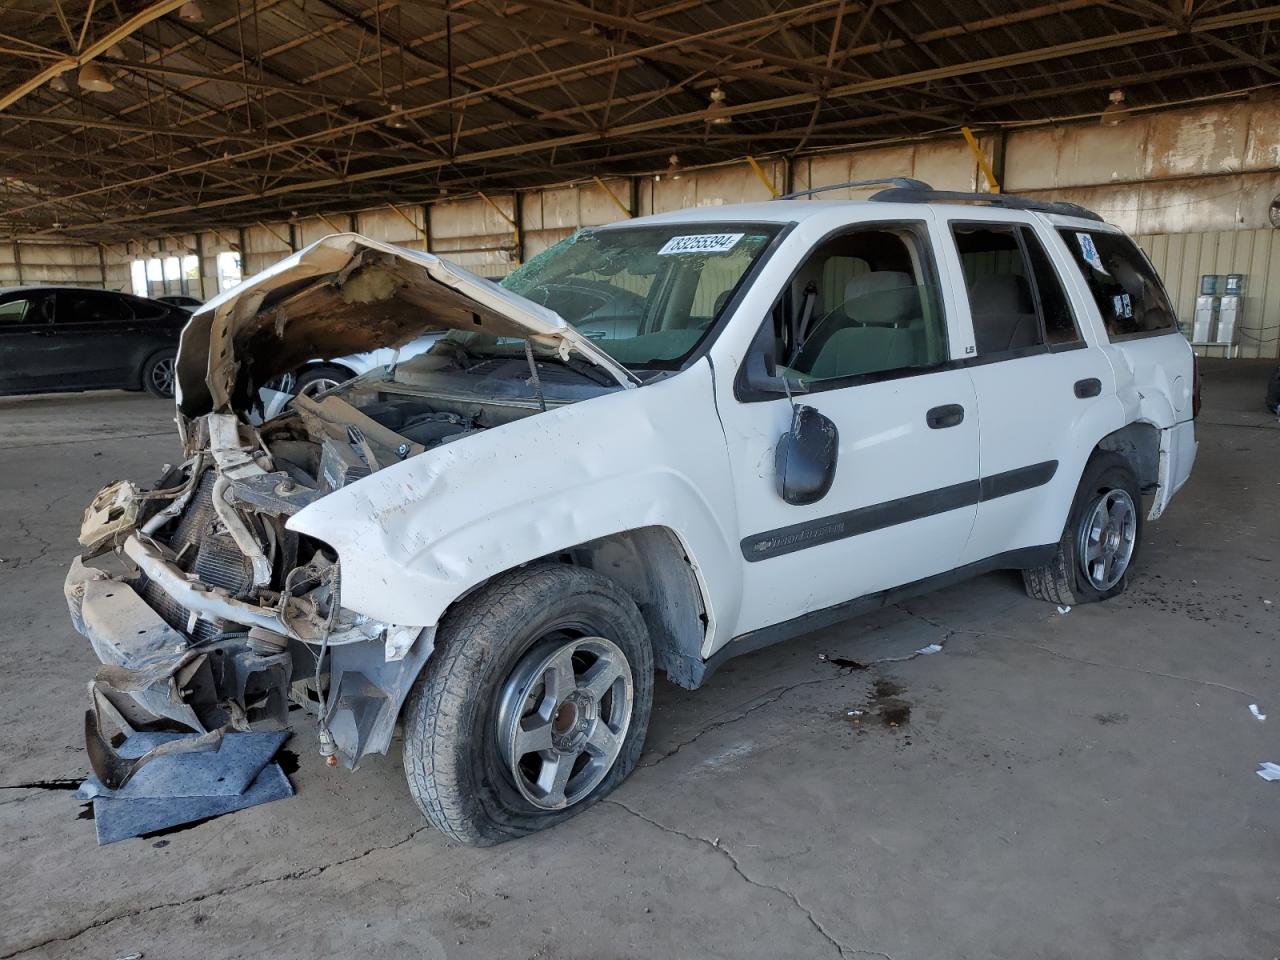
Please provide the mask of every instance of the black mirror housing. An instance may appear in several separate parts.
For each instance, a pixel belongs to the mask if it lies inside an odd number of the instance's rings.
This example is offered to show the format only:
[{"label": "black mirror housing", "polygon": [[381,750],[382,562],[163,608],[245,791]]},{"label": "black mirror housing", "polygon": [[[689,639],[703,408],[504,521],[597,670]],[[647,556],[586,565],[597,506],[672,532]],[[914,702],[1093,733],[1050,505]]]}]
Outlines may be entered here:
[{"label": "black mirror housing", "polygon": [[804,505],[819,501],[828,493],[834,480],[838,456],[838,430],[834,422],[812,407],[797,404],[793,408],[792,428],[781,437],[775,450],[775,476],[778,495],[786,502],[793,505]]}]

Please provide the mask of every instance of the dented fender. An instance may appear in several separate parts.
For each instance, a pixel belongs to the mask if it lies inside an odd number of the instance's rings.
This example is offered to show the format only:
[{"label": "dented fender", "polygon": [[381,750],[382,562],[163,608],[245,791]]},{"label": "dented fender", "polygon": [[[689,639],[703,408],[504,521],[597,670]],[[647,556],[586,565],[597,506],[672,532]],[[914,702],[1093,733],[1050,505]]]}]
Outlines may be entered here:
[{"label": "dented fender", "polygon": [[647,526],[667,527],[680,538],[702,591],[711,636],[733,625],[741,595],[740,559],[736,555],[736,510],[724,437],[712,400],[712,372],[705,359],[684,372],[640,390],[623,391],[509,423],[392,465],[303,509],[288,521],[288,528],[328,543],[340,555],[343,606],[376,619],[405,624],[434,625],[457,598],[495,575],[599,537]]}]

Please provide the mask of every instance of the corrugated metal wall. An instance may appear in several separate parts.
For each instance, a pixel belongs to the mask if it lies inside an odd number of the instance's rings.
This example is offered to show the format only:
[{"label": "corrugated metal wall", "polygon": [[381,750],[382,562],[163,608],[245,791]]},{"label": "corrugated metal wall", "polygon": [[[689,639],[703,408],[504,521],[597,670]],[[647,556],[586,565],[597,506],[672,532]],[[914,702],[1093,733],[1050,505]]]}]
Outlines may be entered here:
[{"label": "corrugated metal wall", "polygon": [[[1203,233],[1140,235],[1135,238],[1148,255],[1163,279],[1185,328],[1189,333],[1202,274],[1245,274],[1243,317],[1237,317],[1238,356],[1249,358],[1276,357],[1280,334],[1280,239],[1272,228],[1251,230],[1227,230]],[[1210,355],[1225,355],[1226,347],[1196,348]]]},{"label": "corrugated metal wall", "polygon": [[[1280,191],[1280,103],[1279,99],[1218,104],[1136,116],[1112,128],[1092,123],[1035,126],[1006,132],[1003,183],[1008,191],[1083,203],[1136,236],[1164,277],[1184,324],[1190,328],[1200,274],[1241,272],[1247,276],[1245,309],[1239,339],[1241,356],[1280,356],[1280,245],[1267,221],[1268,204]],[[136,257],[201,252],[205,296],[217,292],[216,255],[243,244],[242,263],[246,277],[329,233],[353,229],[382,240],[438,253],[481,275],[499,278],[575,230],[637,215],[766,199],[787,185],[788,168],[781,160],[761,159],[759,173],[746,161],[715,167],[525,191],[440,200],[428,206],[404,204],[282,223],[265,223],[107,248],[105,278],[94,245],[39,244],[28,259],[26,243],[21,246],[25,282],[81,282],[128,290],[128,262]],[[942,189],[985,190],[985,181],[965,142],[958,137],[832,152],[798,159],[789,170],[792,189],[873,177],[914,176]],[[11,244],[0,243],[0,285],[17,282]],[[994,134],[978,138],[988,160],[997,152]],[[823,194],[823,199],[851,196],[848,190]]]}]

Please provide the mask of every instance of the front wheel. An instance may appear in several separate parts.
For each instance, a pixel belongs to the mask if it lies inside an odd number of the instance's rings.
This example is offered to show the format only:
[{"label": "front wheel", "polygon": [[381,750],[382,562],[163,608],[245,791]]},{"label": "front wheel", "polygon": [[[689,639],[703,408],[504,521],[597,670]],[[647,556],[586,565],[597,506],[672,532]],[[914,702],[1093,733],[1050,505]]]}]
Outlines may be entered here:
[{"label": "front wheel", "polygon": [[1127,578],[1137,554],[1142,532],[1142,505],[1137,479],[1128,461],[1117,453],[1102,451],[1092,457],[1086,467],[1056,554],[1047,565],[1023,571],[1024,584],[1030,597],[1064,605],[1104,600],[1122,593],[1127,588]]},{"label": "front wheel", "polygon": [[633,600],[614,581],[583,568],[544,564],[505,574],[463,601],[442,622],[431,660],[415,685],[404,713],[404,766],[411,793],[429,822],[453,839],[473,845],[489,845],[549,827],[577,813],[615,788],[632,771],[643,747],[653,696],[653,655],[645,625]]}]

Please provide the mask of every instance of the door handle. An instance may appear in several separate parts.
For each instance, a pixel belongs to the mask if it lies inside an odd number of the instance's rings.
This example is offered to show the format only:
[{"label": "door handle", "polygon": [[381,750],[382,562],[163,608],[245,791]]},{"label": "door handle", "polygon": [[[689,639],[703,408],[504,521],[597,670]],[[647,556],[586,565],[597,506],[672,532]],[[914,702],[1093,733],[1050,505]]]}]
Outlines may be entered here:
[{"label": "door handle", "polygon": [[1074,385],[1074,391],[1076,398],[1085,399],[1099,396],[1101,392],[1101,381],[1097,378],[1087,378],[1076,381]]},{"label": "door handle", "polygon": [[958,404],[948,404],[932,408],[926,413],[926,423],[930,429],[942,429],[958,425],[964,420],[964,408]]}]

